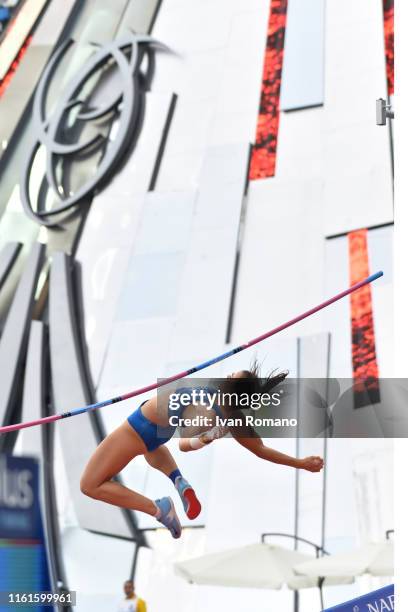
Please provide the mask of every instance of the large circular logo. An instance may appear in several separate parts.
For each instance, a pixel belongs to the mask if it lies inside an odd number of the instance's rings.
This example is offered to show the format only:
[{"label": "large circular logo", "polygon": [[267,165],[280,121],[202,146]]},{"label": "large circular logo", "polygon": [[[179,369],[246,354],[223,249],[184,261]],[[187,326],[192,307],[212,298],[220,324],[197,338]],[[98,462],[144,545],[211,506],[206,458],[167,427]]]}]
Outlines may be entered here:
[{"label": "large circular logo", "polygon": [[[24,163],[20,186],[22,205],[27,215],[35,221],[49,227],[57,225],[71,209],[85,201],[110,180],[130,145],[137,137],[141,127],[145,92],[149,87],[154,70],[155,49],[169,50],[166,46],[147,35],[130,34],[96,50],[59,95],[57,102],[49,116],[46,115],[47,96],[52,79],[62,59],[74,41],[69,39],[56,51],[47,66],[38,84],[33,103],[33,122],[34,138]],[[76,160],[81,160],[98,151],[100,156],[96,171],[73,190],[69,177]],[[114,91],[109,93],[109,99],[95,106],[92,94],[97,84],[114,70],[120,77],[115,79]],[[33,197],[30,179],[37,154],[42,146],[45,152],[45,171],[37,193]],[[87,124],[92,121],[97,128],[105,120],[104,130],[91,137],[84,137]],[[46,207],[47,194],[52,190],[54,205],[50,208]],[[112,127],[116,121],[114,138],[110,138],[106,125]],[[142,61],[147,66],[142,70]]]}]

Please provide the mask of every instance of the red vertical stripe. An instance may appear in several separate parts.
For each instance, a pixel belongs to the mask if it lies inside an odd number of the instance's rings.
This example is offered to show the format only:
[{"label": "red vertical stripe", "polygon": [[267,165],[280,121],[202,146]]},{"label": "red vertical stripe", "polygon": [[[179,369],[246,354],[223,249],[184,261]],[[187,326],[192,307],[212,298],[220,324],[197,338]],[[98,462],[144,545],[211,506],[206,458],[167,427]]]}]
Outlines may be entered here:
[{"label": "red vertical stripe", "polygon": [[[356,383],[355,388],[355,407],[361,407],[367,404],[379,401],[378,368],[376,354],[371,286],[367,285],[358,291],[351,294],[350,299],[351,306],[352,350],[353,377]],[[357,283],[369,275],[368,247],[367,240],[368,233],[366,229],[348,233],[350,285]]]},{"label": "red vertical stripe", "polygon": [[17,55],[3,79],[0,80],[0,98],[1,98],[13,77],[16,71],[32,40],[32,36],[28,36],[19,51]]},{"label": "red vertical stripe", "polygon": [[385,51],[386,63],[388,95],[392,95],[394,92],[394,0],[383,0],[384,24]]},{"label": "red vertical stripe", "polygon": [[268,28],[268,32],[265,55],[260,106],[257,125],[256,140],[252,153],[250,169],[250,180],[274,176],[275,172],[279,118],[279,104],[282,69],[287,7],[287,0],[271,0],[271,4]]}]

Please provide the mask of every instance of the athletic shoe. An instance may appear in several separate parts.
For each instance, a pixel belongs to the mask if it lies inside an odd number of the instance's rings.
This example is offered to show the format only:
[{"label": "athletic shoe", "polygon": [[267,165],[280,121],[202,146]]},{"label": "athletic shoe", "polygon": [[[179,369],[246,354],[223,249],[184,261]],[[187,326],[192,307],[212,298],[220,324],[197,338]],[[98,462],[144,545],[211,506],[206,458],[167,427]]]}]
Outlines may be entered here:
[{"label": "athletic shoe", "polygon": [[196,518],[200,514],[201,510],[201,505],[193,489],[189,483],[182,476],[178,476],[175,481],[175,486],[179,494],[182,501],[185,512],[189,519],[192,520]]},{"label": "athletic shoe", "polygon": [[165,497],[154,501],[156,504],[160,511],[160,516],[156,517],[158,521],[164,525],[170,531],[173,538],[180,538],[182,529],[181,525],[176,513],[173,501],[170,497]]}]

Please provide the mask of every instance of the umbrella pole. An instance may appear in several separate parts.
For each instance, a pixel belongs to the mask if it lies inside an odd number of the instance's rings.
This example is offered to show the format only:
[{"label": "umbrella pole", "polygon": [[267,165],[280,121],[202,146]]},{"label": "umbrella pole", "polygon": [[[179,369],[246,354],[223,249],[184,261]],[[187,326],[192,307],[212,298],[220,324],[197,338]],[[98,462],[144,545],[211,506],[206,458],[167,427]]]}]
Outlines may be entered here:
[{"label": "umbrella pole", "polygon": [[323,587],[324,577],[319,577],[318,580],[318,584],[320,595],[320,599],[321,609],[323,612],[324,608],[323,589]]},{"label": "umbrella pole", "polygon": [[294,591],[294,612],[299,612],[299,593],[296,589],[296,591]]}]

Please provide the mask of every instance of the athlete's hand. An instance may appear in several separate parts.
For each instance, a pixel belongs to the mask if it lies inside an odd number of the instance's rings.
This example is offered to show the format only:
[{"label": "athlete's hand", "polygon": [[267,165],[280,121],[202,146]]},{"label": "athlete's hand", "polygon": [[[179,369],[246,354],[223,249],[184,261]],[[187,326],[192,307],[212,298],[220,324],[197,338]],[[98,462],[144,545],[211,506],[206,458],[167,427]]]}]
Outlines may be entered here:
[{"label": "athlete's hand", "polygon": [[324,465],[324,462],[322,458],[318,456],[310,456],[305,458],[300,461],[300,465],[301,469],[304,469],[311,472],[320,472]]}]

